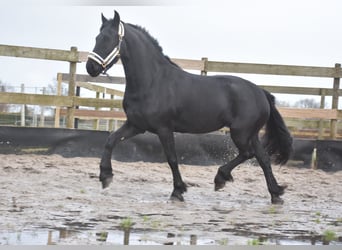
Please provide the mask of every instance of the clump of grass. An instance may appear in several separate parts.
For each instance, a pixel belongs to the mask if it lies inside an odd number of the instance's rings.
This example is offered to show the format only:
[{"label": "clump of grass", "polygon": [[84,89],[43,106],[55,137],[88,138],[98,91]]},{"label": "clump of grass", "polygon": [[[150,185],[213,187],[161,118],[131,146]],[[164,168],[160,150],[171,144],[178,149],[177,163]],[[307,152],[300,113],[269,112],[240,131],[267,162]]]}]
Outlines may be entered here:
[{"label": "clump of grass", "polygon": [[124,231],[126,230],[130,230],[132,227],[134,223],[133,223],[131,218],[129,217],[128,217],[124,219],[120,222],[120,229],[121,227]]},{"label": "clump of grass", "polygon": [[258,239],[254,239],[248,240],[247,244],[250,246],[254,246],[265,245],[266,241],[267,243],[267,238],[266,238],[262,236],[261,235]]},{"label": "clump of grass", "polygon": [[104,231],[97,233],[96,234],[97,238],[98,236],[97,241],[101,241],[104,242],[106,241],[108,236],[108,232]]},{"label": "clump of grass", "polygon": [[124,233],[124,239],[123,244],[125,245],[129,245],[129,241],[130,233],[131,229],[134,224],[131,218],[130,217],[126,217],[128,218],[123,219],[120,224],[120,227],[123,229]]},{"label": "clump of grass", "polygon": [[146,227],[148,222],[151,220],[149,216],[145,215],[143,215],[142,218],[143,222],[142,222],[144,230],[145,231],[146,231]]},{"label": "clump of grass", "polygon": [[315,214],[315,217],[314,222],[318,224],[322,223],[321,222],[322,215],[321,212],[317,211]]},{"label": "clump of grass", "polygon": [[147,215],[143,215],[143,217],[142,215],[143,223],[148,223],[146,222],[150,221],[150,217]]},{"label": "clump of grass", "polygon": [[162,227],[162,222],[160,220],[152,219],[150,216],[146,215],[142,215],[142,223],[145,231],[147,225],[148,226],[152,228],[150,229],[156,230],[160,230]]},{"label": "clump of grass", "polygon": [[224,239],[220,239],[218,242],[219,245],[223,246],[227,246],[229,241],[228,238],[222,238]]},{"label": "clump of grass", "polygon": [[251,246],[255,246],[262,245],[262,244],[259,239],[251,239],[247,241],[247,245]]},{"label": "clump of grass", "polygon": [[323,245],[329,245],[331,241],[333,241],[337,239],[337,236],[335,232],[331,230],[325,230],[323,234]]},{"label": "clump of grass", "polygon": [[269,209],[269,214],[276,214],[277,212],[276,207],[272,205]]},{"label": "clump of grass", "polygon": [[155,220],[151,221],[151,227],[155,230],[157,230],[161,228],[161,222],[158,220]]}]

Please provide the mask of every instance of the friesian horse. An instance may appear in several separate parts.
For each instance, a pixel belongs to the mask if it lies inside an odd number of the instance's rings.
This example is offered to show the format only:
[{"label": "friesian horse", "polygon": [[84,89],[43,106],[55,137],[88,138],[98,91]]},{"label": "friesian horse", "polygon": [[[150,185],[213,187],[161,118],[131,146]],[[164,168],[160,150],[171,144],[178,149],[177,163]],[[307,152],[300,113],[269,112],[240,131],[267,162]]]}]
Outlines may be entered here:
[{"label": "friesian horse", "polygon": [[[184,201],[183,194],[187,189],[179,171],[173,132],[188,133],[207,133],[225,127],[229,127],[231,137],[239,152],[237,157],[219,168],[215,178],[215,190],[219,190],[225,186],[226,181],[234,181],[231,172],[236,166],[253,157],[256,158],[264,173],[272,203],[284,203],[280,197],[284,192],[285,186],[278,185],[271,168],[271,155],[277,164],[285,164],[289,158],[292,148],[292,138],[275,106],[275,99],[271,94],[245,79],[233,76],[204,76],[192,74],[184,71],[163,54],[162,49],[157,42],[144,28],[121,21],[119,14],[115,11],[113,19],[108,19],[102,15],[102,24],[93,51],[89,53],[88,60],[86,66],[87,71],[93,78],[105,72],[121,58],[126,78],[126,83],[123,106],[127,119],[123,126],[108,137],[100,164],[100,174],[99,178],[104,189],[109,185],[113,177],[111,159],[113,148],[120,142],[146,131],[154,133],[158,136],[165,153],[167,161],[172,171],[174,188],[170,198]],[[265,133],[261,141],[259,138],[259,132],[265,125]]]}]

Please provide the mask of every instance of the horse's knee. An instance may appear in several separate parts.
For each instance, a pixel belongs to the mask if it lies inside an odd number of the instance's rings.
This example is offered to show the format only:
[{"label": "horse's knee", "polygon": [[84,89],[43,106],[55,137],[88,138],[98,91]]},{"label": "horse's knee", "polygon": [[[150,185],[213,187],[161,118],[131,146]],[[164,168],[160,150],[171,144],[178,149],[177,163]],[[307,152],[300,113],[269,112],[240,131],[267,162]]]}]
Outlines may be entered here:
[{"label": "horse's knee", "polygon": [[172,169],[178,169],[178,161],[176,157],[169,157],[167,160],[167,161],[169,165]]},{"label": "horse's knee", "polygon": [[116,136],[114,135],[110,135],[107,139],[105,145],[105,149],[108,150],[113,150],[114,147],[116,143],[117,145],[118,140]]},{"label": "horse's knee", "polygon": [[248,149],[242,152],[239,153],[246,159],[250,159],[254,157],[255,156],[255,152],[252,148],[248,148]]}]

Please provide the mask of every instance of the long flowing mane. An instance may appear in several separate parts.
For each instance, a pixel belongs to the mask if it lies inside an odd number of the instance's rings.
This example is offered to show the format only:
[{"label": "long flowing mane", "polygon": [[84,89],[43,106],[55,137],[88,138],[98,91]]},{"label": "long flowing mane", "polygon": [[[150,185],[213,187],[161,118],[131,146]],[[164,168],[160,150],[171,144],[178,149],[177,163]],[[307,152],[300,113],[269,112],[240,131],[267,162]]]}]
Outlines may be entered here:
[{"label": "long flowing mane", "polygon": [[129,24],[125,23],[128,25],[137,30],[142,32],[148,39],[153,45],[155,47],[156,47],[159,52],[164,55],[164,56],[167,60],[168,61],[173,65],[179,68],[181,68],[171,60],[168,56],[164,54],[163,49],[160,45],[157,39],[156,39],[152,36],[151,35],[144,27],[137,25]]}]

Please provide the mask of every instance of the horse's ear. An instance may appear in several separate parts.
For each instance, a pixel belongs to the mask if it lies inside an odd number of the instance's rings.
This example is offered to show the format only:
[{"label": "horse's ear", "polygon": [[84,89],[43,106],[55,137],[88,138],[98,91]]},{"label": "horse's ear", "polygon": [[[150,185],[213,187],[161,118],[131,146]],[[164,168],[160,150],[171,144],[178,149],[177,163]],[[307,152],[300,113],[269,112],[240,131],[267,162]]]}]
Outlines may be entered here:
[{"label": "horse's ear", "polygon": [[118,12],[114,10],[114,22],[115,26],[118,26],[120,22],[120,16]]},{"label": "horse's ear", "polygon": [[108,21],[108,19],[102,14],[104,13],[101,13],[102,23],[104,23]]}]

